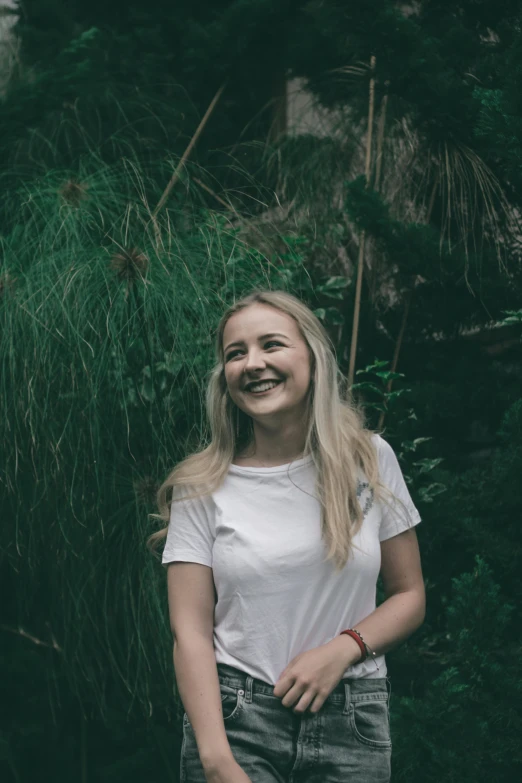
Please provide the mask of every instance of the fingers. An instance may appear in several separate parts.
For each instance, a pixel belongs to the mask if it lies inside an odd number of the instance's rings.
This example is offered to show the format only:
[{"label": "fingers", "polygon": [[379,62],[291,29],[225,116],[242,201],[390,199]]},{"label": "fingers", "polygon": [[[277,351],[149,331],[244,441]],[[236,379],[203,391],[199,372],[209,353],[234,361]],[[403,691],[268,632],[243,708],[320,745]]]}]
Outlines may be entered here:
[{"label": "fingers", "polygon": [[303,692],[298,690],[294,687],[285,696],[282,702],[283,706],[293,708],[293,711],[298,714],[305,712],[315,699],[317,700],[318,695],[316,691],[310,690]]}]

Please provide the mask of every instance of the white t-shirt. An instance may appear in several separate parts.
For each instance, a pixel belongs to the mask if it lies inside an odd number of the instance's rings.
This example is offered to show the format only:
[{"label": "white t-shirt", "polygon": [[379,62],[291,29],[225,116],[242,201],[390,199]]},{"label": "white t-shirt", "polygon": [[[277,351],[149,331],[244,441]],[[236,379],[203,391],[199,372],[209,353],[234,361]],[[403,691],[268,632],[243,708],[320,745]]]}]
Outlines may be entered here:
[{"label": "white t-shirt", "polygon": [[[230,665],[273,686],[290,661],[300,653],[327,643],[344,629],[354,627],[376,609],[376,586],[381,564],[380,543],[420,523],[420,516],[412,501],[391,445],[375,434],[373,440],[378,450],[381,481],[405,504],[407,514],[397,506],[376,502],[361,474],[358,488],[359,500],[365,512],[363,525],[352,541],[357,547],[341,572],[336,572],[332,561],[324,562],[327,552],[320,530],[320,506],[315,491],[317,472],[311,455],[282,466],[258,468],[231,465],[223,484],[215,493],[194,500],[173,502],[162,562],[187,561],[212,567],[217,597],[214,616],[214,647],[217,662]],[[378,672],[373,659],[348,667],[343,676],[354,678],[384,677],[386,673],[385,657],[377,656]]]}]

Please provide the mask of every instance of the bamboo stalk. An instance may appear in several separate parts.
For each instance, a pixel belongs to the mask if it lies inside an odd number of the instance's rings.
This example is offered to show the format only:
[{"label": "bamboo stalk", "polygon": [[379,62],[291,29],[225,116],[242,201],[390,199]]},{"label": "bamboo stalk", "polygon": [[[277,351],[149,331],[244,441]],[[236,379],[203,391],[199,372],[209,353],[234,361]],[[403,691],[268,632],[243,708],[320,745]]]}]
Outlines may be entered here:
[{"label": "bamboo stalk", "polygon": [[[352,331],[349,368],[348,377],[348,390],[350,390],[353,384],[358,336],[362,282],[364,262],[365,233],[363,229],[360,236],[357,270],[356,292]],[[367,132],[365,166],[366,187],[368,188],[370,179],[374,108],[375,88],[375,79],[373,75],[370,80],[369,91],[368,126]],[[372,72],[375,68],[376,58],[372,55],[370,65]]]},{"label": "bamboo stalk", "polygon": [[[373,75],[370,80],[369,89],[369,100],[368,123],[368,128],[366,149],[365,164],[366,187],[368,187],[369,183],[371,163],[371,154],[372,146],[373,128],[375,93],[375,79]],[[373,72],[375,68],[376,58],[372,55],[370,63],[370,70]]]},{"label": "bamboo stalk", "polygon": [[[391,368],[391,372],[396,372],[397,369],[399,356],[405,331],[414,289],[412,288],[407,291],[405,299],[403,314],[400,330],[396,343]],[[385,418],[385,411],[382,411],[379,418],[378,429],[382,429]],[[394,380],[390,379],[387,384],[386,390],[390,394]]]},{"label": "bamboo stalk", "polygon": [[380,185],[380,181],[382,170],[383,148],[387,109],[388,99],[388,94],[386,93],[383,97],[381,105],[381,109],[379,117],[377,139],[375,180],[374,185],[374,189],[378,192]]},{"label": "bamboo stalk", "polygon": [[217,194],[217,193],[195,176],[191,176],[192,180],[200,187],[211,195],[215,199],[226,208],[231,211],[236,215],[238,214],[235,208],[229,203],[228,203]]},{"label": "bamboo stalk", "polygon": [[348,379],[348,388],[350,389],[353,384],[355,364],[355,360],[358,337],[358,331],[360,316],[360,304],[361,298],[364,257],[365,235],[364,229],[360,234],[358,264],[358,270],[356,284],[356,289],[352,333]]},{"label": "bamboo stalk", "polygon": [[[383,97],[379,116],[376,146],[375,178],[373,187],[375,191],[379,192],[382,170],[383,150],[388,100],[387,92]],[[373,269],[370,270],[369,279],[370,299],[373,304],[375,298],[375,292],[377,277],[377,263],[374,263]],[[389,86],[389,81],[386,81],[386,86]]]},{"label": "bamboo stalk", "polygon": [[154,220],[164,205],[174,185],[177,181],[181,170],[190,155],[192,150],[199,138],[221,96],[227,83],[223,83],[215,94],[196,130],[182,156],[152,215]]}]

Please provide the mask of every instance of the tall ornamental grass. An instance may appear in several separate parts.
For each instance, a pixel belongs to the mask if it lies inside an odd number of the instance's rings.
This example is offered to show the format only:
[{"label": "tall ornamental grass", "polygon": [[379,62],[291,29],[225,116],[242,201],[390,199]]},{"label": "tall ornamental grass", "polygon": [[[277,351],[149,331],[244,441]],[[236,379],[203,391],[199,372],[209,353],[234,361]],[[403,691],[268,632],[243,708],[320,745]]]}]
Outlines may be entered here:
[{"label": "tall ornamental grass", "polygon": [[43,641],[52,649],[52,661],[80,701],[104,712],[113,698],[125,709],[140,708],[147,714],[172,702],[173,673],[164,571],[144,545],[155,524],[149,520],[157,486],[174,464],[206,437],[203,403],[206,375],[212,363],[212,334],[224,306],[255,286],[286,288],[288,281],[270,255],[250,248],[225,216],[200,207],[191,186],[182,183],[158,217],[152,214],[173,169],[169,161],[146,175],[135,160],[124,160],[109,168],[91,156],[75,172],[54,170],[4,192],[1,208],[7,230],[1,238],[0,313],[2,488],[2,555],[16,603],[17,622],[24,633]]}]

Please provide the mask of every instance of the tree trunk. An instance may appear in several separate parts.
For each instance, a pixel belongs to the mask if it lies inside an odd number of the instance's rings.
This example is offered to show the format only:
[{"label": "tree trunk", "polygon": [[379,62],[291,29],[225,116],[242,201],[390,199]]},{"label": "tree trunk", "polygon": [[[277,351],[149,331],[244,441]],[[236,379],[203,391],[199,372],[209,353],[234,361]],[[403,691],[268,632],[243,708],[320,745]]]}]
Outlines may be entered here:
[{"label": "tree trunk", "polygon": [[[358,333],[364,261],[365,232],[362,231],[360,237],[357,272],[356,290],[351,343],[349,368],[348,377],[348,391],[350,391],[353,384],[358,337]],[[366,151],[365,167],[366,187],[368,187],[370,178],[371,168],[371,159],[374,111],[375,79],[373,75],[371,76],[369,90],[368,126],[367,130]],[[370,65],[372,73],[375,68],[376,57],[372,55]]]}]

